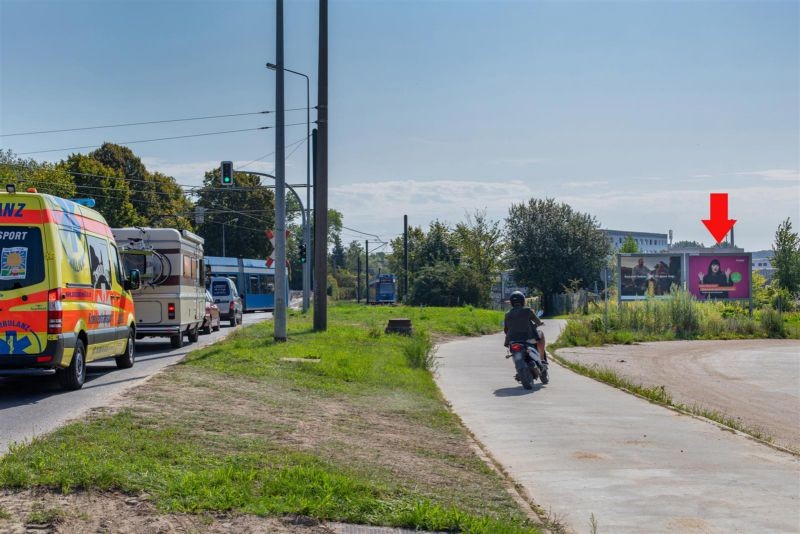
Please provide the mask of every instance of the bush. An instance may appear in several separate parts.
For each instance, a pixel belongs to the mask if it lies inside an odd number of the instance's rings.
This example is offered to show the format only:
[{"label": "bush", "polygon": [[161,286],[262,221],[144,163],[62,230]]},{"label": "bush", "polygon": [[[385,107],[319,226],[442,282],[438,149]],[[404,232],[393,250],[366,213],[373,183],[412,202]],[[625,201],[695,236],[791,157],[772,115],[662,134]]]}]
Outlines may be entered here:
[{"label": "bush", "polygon": [[764,309],[761,313],[761,325],[769,338],[784,338],[786,335],[786,330],[782,314],[776,310],[770,309]]},{"label": "bush", "polygon": [[776,286],[772,288],[770,299],[770,304],[773,309],[781,312],[788,311],[793,311],[798,308],[795,300],[787,289]]},{"label": "bush", "polygon": [[694,336],[700,328],[700,316],[698,304],[692,295],[685,291],[673,288],[671,291],[671,297],[668,301],[671,323],[677,336],[685,339]]},{"label": "bush", "polygon": [[420,330],[415,332],[410,338],[403,348],[404,354],[408,363],[409,367],[416,369],[434,370],[436,364],[435,357],[435,353],[431,339],[428,333]]}]

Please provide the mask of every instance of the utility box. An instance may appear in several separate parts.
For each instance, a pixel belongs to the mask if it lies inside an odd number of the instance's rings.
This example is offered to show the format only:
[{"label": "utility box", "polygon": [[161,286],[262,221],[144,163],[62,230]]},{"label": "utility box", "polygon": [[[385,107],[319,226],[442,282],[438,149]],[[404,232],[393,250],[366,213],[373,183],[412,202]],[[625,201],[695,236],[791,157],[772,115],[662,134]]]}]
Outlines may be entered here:
[{"label": "utility box", "polygon": [[411,319],[405,318],[396,318],[394,319],[389,319],[388,323],[385,330],[385,333],[395,333],[405,335],[412,335],[412,324]]}]

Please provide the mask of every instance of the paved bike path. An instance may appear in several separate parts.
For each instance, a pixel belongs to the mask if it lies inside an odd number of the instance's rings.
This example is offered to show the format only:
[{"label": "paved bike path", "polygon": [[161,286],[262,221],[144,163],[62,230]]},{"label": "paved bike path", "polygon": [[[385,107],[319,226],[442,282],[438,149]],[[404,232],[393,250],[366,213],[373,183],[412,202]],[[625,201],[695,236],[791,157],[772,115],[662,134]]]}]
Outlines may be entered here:
[{"label": "paved bike path", "polygon": [[[800,459],[708,423],[664,408],[551,364],[550,384],[525,391],[514,380],[513,363],[505,358],[502,334],[449,342],[439,347],[437,381],[443,393],[463,422],[539,505],[553,513],[576,532],[590,532],[589,516],[594,515],[600,533],[678,532],[693,533],[768,532],[783,533],[800,532]],[[556,339],[562,322],[550,320],[544,329],[548,339]]]}]

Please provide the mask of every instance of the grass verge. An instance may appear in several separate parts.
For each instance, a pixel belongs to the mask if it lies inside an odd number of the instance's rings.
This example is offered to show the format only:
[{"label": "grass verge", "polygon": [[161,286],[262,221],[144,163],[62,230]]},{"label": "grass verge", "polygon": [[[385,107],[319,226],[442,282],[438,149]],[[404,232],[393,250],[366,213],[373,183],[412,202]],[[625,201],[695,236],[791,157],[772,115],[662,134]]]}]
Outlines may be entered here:
[{"label": "grass verge", "polygon": [[[329,308],[327,332],[313,332],[310,316],[293,313],[289,321],[289,341],[278,344],[273,341],[271,321],[239,330],[227,340],[189,354],[182,364],[158,375],[126,396],[123,409],[98,411],[85,421],[70,424],[47,436],[13,448],[0,462],[0,485],[11,488],[44,487],[66,492],[77,490],[117,490],[131,494],[147,493],[161,511],[194,513],[226,511],[267,516],[301,515],[327,520],[422,529],[487,533],[530,533],[538,531],[505,490],[505,481],[471,451],[466,433],[444,403],[430,373],[433,362],[431,335],[476,334],[498,331],[502,313],[476,309],[388,308],[339,305]],[[411,337],[383,334],[383,328],[390,317],[411,317],[416,334]]]}]

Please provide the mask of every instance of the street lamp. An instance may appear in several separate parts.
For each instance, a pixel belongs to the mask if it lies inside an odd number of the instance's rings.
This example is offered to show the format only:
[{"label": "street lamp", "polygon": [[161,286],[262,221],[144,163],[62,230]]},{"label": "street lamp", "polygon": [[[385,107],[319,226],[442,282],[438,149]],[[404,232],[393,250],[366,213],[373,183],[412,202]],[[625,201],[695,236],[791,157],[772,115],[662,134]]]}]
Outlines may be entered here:
[{"label": "street lamp", "polygon": [[[307,152],[307,163],[306,168],[307,172],[306,195],[306,220],[310,222],[310,174],[310,107],[310,84],[309,77],[302,73],[283,67],[283,71],[292,73],[306,78],[307,100],[307,104],[306,108],[307,114],[307,136],[306,140]],[[310,297],[309,293],[310,285],[310,262],[306,261],[303,265],[303,311],[308,310]],[[304,228],[304,239],[305,247],[310,256],[314,256],[309,252],[312,250],[310,242],[310,224],[306,224]],[[272,63],[266,63],[266,67],[271,70],[277,70],[278,66]]]},{"label": "street lamp", "polygon": [[223,257],[227,256],[226,255],[226,248],[225,229],[228,224],[232,224],[238,222],[238,217],[232,219],[226,223],[224,221],[222,224],[222,247]]}]

